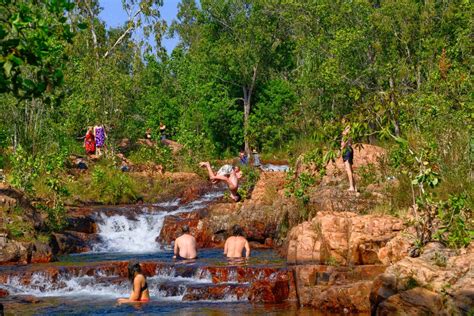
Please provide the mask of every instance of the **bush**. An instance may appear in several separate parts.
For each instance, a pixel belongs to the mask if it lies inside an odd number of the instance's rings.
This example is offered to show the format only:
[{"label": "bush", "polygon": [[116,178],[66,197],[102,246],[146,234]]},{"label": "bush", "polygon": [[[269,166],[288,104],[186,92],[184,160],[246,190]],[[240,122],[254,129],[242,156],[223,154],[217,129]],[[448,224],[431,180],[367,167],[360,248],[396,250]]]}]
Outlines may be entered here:
[{"label": "bush", "polygon": [[128,174],[123,172],[111,165],[96,165],[91,174],[92,179],[90,188],[93,193],[94,198],[103,203],[110,204],[129,203],[136,200],[139,195],[138,184]]},{"label": "bush", "polygon": [[244,199],[250,198],[252,192],[256,184],[260,177],[260,173],[258,169],[251,166],[243,166],[241,167],[243,175],[244,178],[239,187],[238,192],[241,196],[243,200]]}]

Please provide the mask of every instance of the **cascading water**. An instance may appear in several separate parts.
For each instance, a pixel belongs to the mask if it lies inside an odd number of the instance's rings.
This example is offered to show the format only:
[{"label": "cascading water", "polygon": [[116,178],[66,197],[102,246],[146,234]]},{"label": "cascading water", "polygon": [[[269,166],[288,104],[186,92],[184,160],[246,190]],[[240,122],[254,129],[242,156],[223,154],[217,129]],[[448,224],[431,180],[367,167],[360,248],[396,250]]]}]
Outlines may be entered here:
[{"label": "cascading water", "polygon": [[[155,241],[156,237],[160,234],[165,216],[194,211],[203,208],[206,204],[222,196],[223,192],[212,192],[204,195],[199,199],[170,211],[161,211],[137,215],[134,220],[122,215],[107,216],[103,213],[99,214],[97,219],[100,242],[92,246],[93,252],[113,252],[136,253],[143,253],[156,252],[162,250],[162,245]],[[177,207],[177,202],[174,201],[165,203],[159,204],[157,206],[170,207]]]}]

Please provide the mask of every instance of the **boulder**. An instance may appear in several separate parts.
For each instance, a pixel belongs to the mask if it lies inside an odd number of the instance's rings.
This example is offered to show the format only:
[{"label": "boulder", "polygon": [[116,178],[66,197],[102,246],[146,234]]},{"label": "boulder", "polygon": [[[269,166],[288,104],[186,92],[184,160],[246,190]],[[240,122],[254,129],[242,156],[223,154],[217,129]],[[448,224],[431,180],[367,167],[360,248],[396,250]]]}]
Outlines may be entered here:
[{"label": "boulder", "polygon": [[423,249],[423,253],[417,258],[406,257],[392,265],[374,281],[370,297],[372,312],[379,315],[395,314],[408,311],[410,315],[421,315],[432,314],[447,315],[468,314],[474,304],[474,253],[472,244],[469,248],[459,251],[448,249],[437,243],[430,243]]},{"label": "boulder", "polygon": [[[287,240],[288,247],[287,254],[288,263],[322,263],[350,265],[378,264],[382,263],[379,253],[384,253],[382,259],[386,261],[387,255],[379,249],[386,247],[388,242],[398,236],[404,226],[401,220],[391,216],[369,215],[359,215],[349,212],[318,212],[316,216],[310,221],[305,222],[293,228],[288,235]],[[392,247],[391,252],[400,251],[405,254],[407,249]],[[398,258],[404,256],[398,253],[390,255],[390,258]]]},{"label": "boulder", "polygon": [[52,248],[47,244],[37,241],[32,244],[31,250],[31,254],[30,263],[47,263],[52,261],[54,257],[52,252]]},{"label": "boulder", "polygon": [[281,303],[289,298],[290,290],[290,285],[289,278],[287,274],[277,274],[276,277],[263,280],[258,280],[252,283],[250,290],[249,297],[249,301],[256,303]]},{"label": "boulder", "polygon": [[299,303],[304,306],[310,306],[321,311],[339,313],[345,312],[358,313],[366,313],[370,311],[370,305],[369,296],[373,280],[387,268],[382,265],[357,266],[351,267],[319,265],[306,264],[292,267],[295,275]]},{"label": "boulder", "polygon": [[53,233],[51,236],[51,240],[50,244],[54,254],[58,255],[59,254],[78,253],[88,251],[90,251],[90,246],[92,241],[99,237],[95,234],[89,234],[71,231],[65,231],[62,233]]},{"label": "boulder", "polygon": [[21,264],[26,264],[29,262],[31,254],[31,244],[27,243],[18,242],[13,240],[7,240],[5,246],[1,249],[0,256],[0,265],[16,263]]}]

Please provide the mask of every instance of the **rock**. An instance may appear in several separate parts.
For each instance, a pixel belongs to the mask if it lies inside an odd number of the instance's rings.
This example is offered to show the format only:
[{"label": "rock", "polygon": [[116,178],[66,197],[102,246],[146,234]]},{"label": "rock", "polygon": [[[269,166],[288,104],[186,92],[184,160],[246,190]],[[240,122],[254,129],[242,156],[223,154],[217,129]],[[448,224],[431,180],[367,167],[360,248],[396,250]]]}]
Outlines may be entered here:
[{"label": "rock", "polygon": [[66,229],[68,230],[85,233],[90,234],[97,233],[97,225],[93,219],[89,216],[80,216],[76,217],[69,217],[68,220],[68,224]]},{"label": "rock", "polygon": [[[344,265],[353,264],[358,265],[383,263],[379,257],[379,249],[385,247],[387,243],[398,235],[403,228],[402,220],[389,216],[365,215],[359,215],[349,212],[318,212],[316,217],[293,228],[287,236],[288,244],[287,257],[288,263],[319,263],[340,264]],[[398,255],[392,254],[390,258],[396,258]],[[399,249],[394,247],[392,251]],[[386,260],[386,254],[382,259]]]},{"label": "rock", "polygon": [[207,285],[191,284],[187,285],[187,289],[182,299],[184,301],[219,300],[223,300],[227,298],[231,298],[235,299],[240,300],[244,299],[248,297],[248,285],[242,284],[219,284]]},{"label": "rock", "polygon": [[260,178],[257,182],[251,196],[251,199],[247,199],[240,203],[216,203],[209,206],[208,216],[202,219],[202,227],[209,231],[213,235],[212,240],[217,245],[225,240],[231,234],[231,229],[235,224],[239,224],[243,228],[246,238],[250,241],[259,243],[259,247],[265,247],[265,241],[274,240],[277,234],[277,229],[286,210],[287,205],[283,203],[285,198],[284,189],[285,178],[286,174],[283,172],[260,173]]},{"label": "rock", "polygon": [[15,263],[23,264],[27,264],[31,255],[31,251],[30,249],[31,245],[27,243],[18,242],[13,240],[8,240],[5,246],[1,249],[0,256],[0,265]]},{"label": "rock", "polygon": [[379,305],[377,311],[377,315],[394,315],[398,314],[415,315],[453,315],[450,311],[446,310],[442,302],[443,298],[441,296],[422,288],[415,288],[410,290],[391,296]]},{"label": "rock", "polygon": [[252,283],[250,290],[249,299],[251,302],[260,303],[280,303],[288,299],[290,291],[289,280],[288,275],[277,274],[276,278],[271,278],[264,280],[258,280]]},{"label": "rock", "polygon": [[[386,155],[386,150],[380,147],[368,144],[357,144],[353,147],[354,151],[354,155],[353,168],[356,181],[358,180],[358,175],[357,171],[359,168],[371,165],[378,167]],[[345,176],[345,167],[341,157],[334,162],[329,163],[326,168],[326,175],[322,182],[330,181],[330,178],[335,177],[341,175]],[[381,168],[377,168],[378,171]]]},{"label": "rock", "polygon": [[422,254],[417,258],[406,257],[391,266],[374,281],[370,297],[372,312],[378,315],[396,314],[406,310],[415,315],[435,314],[446,315],[467,314],[474,304],[474,252],[471,246],[463,252],[448,249],[437,243],[430,243],[423,250]]},{"label": "rock", "polygon": [[51,262],[54,257],[52,251],[51,247],[48,245],[38,241],[37,241],[32,244],[32,251],[31,256],[30,263],[44,263]]},{"label": "rock", "polygon": [[300,304],[304,306],[310,306],[321,311],[326,312],[342,313],[343,311],[354,313],[366,313],[370,311],[370,305],[369,296],[373,280],[385,270],[385,266],[379,265],[360,266],[350,267],[342,267],[318,265],[310,265],[309,264],[292,267],[295,274],[297,291]]},{"label": "rock", "polygon": [[22,208],[22,217],[24,221],[31,223],[31,227],[33,227],[38,230],[45,228],[44,219],[41,215],[41,213],[37,211],[28,198],[22,191],[16,189],[5,183],[0,183],[0,212],[9,210],[15,206],[18,206]]},{"label": "rock", "polygon": [[71,231],[65,231],[62,233],[53,233],[51,237],[51,242],[50,244],[54,254],[58,254],[79,253],[81,252],[90,251],[90,245],[92,241],[99,237],[94,234],[89,234]]},{"label": "rock", "polygon": [[178,237],[182,234],[181,228],[186,225],[190,228],[190,232],[196,239],[197,244],[199,248],[217,246],[213,235],[203,224],[201,218],[206,214],[206,210],[201,210],[192,212],[166,216],[159,236],[156,239],[157,242],[164,244],[171,244]]}]

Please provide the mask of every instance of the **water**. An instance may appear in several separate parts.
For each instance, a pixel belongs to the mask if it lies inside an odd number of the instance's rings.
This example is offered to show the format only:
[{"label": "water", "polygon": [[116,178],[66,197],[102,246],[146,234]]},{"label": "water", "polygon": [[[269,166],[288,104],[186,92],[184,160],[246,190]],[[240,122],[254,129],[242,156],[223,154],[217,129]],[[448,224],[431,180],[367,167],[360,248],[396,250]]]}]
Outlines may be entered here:
[{"label": "water", "polygon": [[[93,245],[91,252],[64,256],[57,262],[48,264],[12,267],[0,267],[0,275],[8,276],[6,282],[0,287],[9,291],[10,296],[0,299],[7,315],[43,315],[86,314],[91,315],[114,314],[218,315],[314,315],[309,310],[299,309],[292,303],[264,305],[248,304],[248,291],[253,281],[271,278],[281,268],[285,266],[285,261],[280,258],[271,250],[253,250],[251,259],[246,262],[230,262],[223,256],[222,249],[199,249],[199,260],[184,262],[174,262],[170,246],[157,243],[155,239],[159,234],[166,216],[197,210],[222,196],[222,192],[215,192],[203,196],[195,201],[183,206],[179,206],[179,201],[175,200],[153,205],[166,210],[148,210],[130,217],[130,210],[124,209],[123,213],[118,209],[108,216],[103,211],[97,214],[97,219],[100,241]],[[131,259],[138,260],[146,264],[156,265],[155,271],[147,278],[151,299],[148,304],[116,304],[116,299],[130,295],[130,284],[118,268],[122,263]]]},{"label": "water", "polygon": [[93,246],[92,251],[103,253],[119,252],[132,253],[144,253],[157,252],[162,250],[164,246],[155,241],[156,237],[159,236],[165,217],[169,215],[174,215],[198,210],[203,208],[210,202],[223,196],[223,192],[212,192],[204,195],[200,198],[184,206],[178,207],[179,201],[175,200],[158,204],[156,205],[170,210],[160,211],[140,214],[134,219],[129,218],[130,214],[128,210],[123,210],[128,214],[108,216],[104,213],[98,214],[96,220],[98,225],[99,235],[101,242]]}]

